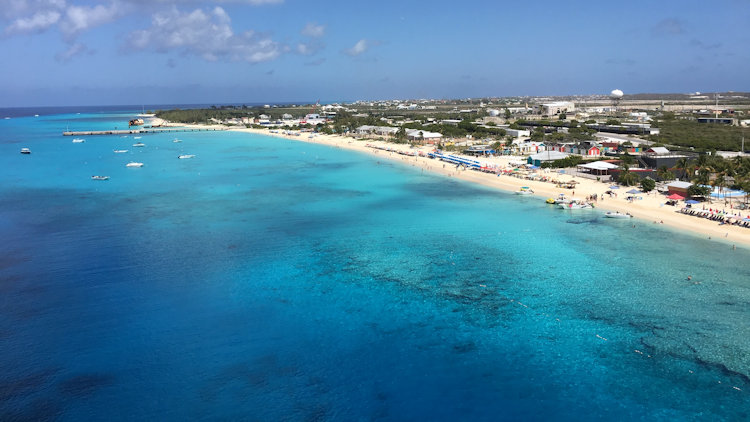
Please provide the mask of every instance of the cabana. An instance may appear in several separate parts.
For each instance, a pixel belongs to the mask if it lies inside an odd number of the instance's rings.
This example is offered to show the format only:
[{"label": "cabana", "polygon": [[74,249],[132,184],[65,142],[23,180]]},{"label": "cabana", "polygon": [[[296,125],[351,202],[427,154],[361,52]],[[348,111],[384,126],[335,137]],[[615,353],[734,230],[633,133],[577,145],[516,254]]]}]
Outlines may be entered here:
[{"label": "cabana", "polygon": [[618,167],[618,166],[608,162],[604,161],[597,161],[589,163],[583,164],[577,166],[578,170],[581,172],[587,173],[600,176],[603,175],[610,175],[609,171]]}]

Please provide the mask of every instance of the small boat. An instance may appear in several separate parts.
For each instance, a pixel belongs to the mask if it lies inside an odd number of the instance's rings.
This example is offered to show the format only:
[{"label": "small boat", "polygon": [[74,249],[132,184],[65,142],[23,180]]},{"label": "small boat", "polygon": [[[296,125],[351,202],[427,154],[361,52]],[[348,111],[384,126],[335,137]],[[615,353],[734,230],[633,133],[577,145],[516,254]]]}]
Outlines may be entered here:
[{"label": "small boat", "polygon": [[518,195],[531,195],[535,192],[533,190],[528,187],[524,186],[525,187],[521,187],[518,191],[515,191],[515,194]]},{"label": "small boat", "polygon": [[549,198],[544,201],[548,204],[556,204],[556,200],[553,198]]},{"label": "small boat", "polygon": [[140,167],[144,166],[144,164],[139,162],[131,162],[127,164],[126,163],[126,167]]},{"label": "small boat", "polygon": [[110,179],[110,177],[108,176],[92,175],[91,178],[93,180],[98,180],[105,181]]},{"label": "small boat", "polygon": [[171,142],[175,143],[179,143],[183,141],[177,138],[176,138]]},{"label": "small boat", "polygon": [[34,117],[39,117],[39,114],[35,114]]},{"label": "small boat", "polygon": [[590,203],[581,200],[575,199],[571,199],[570,201],[558,203],[557,206],[562,209],[572,210],[583,209],[593,209],[594,205]]},{"label": "small boat", "polygon": [[74,138],[72,141],[72,143],[84,143],[85,141],[84,139],[78,138]]},{"label": "small boat", "polygon": [[145,145],[145,144],[141,142],[138,142],[132,145],[134,147],[144,147]]},{"label": "small boat", "polygon": [[633,217],[633,216],[628,213],[620,213],[619,211],[613,212],[610,211],[605,213],[605,217],[607,218],[624,219],[629,219]]},{"label": "small boat", "polygon": [[181,159],[187,159],[192,158],[196,155],[190,154],[185,154],[177,156],[179,157],[177,158]]},{"label": "small boat", "polygon": [[127,150],[113,150],[114,153],[126,153],[129,151]]},{"label": "small boat", "polygon": [[22,148],[20,152],[22,154],[31,154],[31,152],[29,148]]},{"label": "small boat", "polygon": [[137,140],[143,138],[141,136],[137,136],[132,139],[136,139]]}]

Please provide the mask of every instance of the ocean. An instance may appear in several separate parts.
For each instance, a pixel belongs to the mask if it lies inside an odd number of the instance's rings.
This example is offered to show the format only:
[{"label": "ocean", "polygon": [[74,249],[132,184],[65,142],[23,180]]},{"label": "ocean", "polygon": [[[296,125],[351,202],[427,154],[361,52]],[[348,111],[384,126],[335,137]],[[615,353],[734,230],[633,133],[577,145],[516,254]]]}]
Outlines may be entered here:
[{"label": "ocean", "polygon": [[[750,250],[644,222],[603,219],[601,210],[561,211],[538,198],[522,197],[420,171],[406,164],[320,145],[234,132],[142,135],[143,148],[133,148],[134,137],[88,136],[82,144],[60,135],[63,130],[124,128],[135,113],[103,109],[82,112],[59,109],[0,120],[0,411],[0,420],[477,420],[749,420],[750,411]],[[142,168],[125,168],[130,161],[144,162]],[[111,176],[107,181],[90,180],[92,175]]]}]

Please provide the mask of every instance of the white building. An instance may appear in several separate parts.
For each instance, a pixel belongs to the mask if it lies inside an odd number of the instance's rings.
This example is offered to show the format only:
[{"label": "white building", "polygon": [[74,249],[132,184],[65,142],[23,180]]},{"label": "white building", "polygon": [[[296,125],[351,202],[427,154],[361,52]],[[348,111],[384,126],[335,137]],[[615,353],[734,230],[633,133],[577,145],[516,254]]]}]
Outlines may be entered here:
[{"label": "white building", "polygon": [[558,101],[560,102],[544,103],[539,105],[535,105],[534,108],[535,113],[540,114],[544,116],[553,116],[562,114],[575,113],[575,106],[573,102],[565,101]]}]

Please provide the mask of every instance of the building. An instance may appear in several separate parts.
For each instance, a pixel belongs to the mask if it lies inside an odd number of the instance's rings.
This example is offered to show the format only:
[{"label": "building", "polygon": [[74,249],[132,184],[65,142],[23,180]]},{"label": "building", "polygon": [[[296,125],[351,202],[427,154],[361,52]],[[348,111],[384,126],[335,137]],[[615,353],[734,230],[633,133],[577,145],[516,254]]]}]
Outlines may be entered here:
[{"label": "building", "polygon": [[707,117],[701,117],[696,119],[698,123],[717,124],[722,124],[733,125],[737,124],[737,120],[733,118],[727,118]]},{"label": "building", "polygon": [[443,135],[439,133],[422,130],[412,129],[407,129],[406,132],[407,139],[414,141],[418,141],[433,144],[441,141],[443,136]]},{"label": "building", "polygon": [[575,106],[573,102],[565,101],[558,101],[560,102],[545,103],[538,105],[534,106],[534,110],[536,114],[540,114],[544,116],[554,116],[562,114],[575,113]]},{"label": "building", "polygon": [[540,166],[544,162],[548,162],[562,159],[567,158],[569,154],[556,151],[552,151],[548,150],[543,152],[531,155],[527,159],[527,163],[533,165]]},{"label": "building", "polygon": [[692,183],[688,182],[679,181],[675,181],[668,184],[667,185],[668,192],[671,196],[671,194],[677,194],[686,198],[689,197],[688,190]]}]

